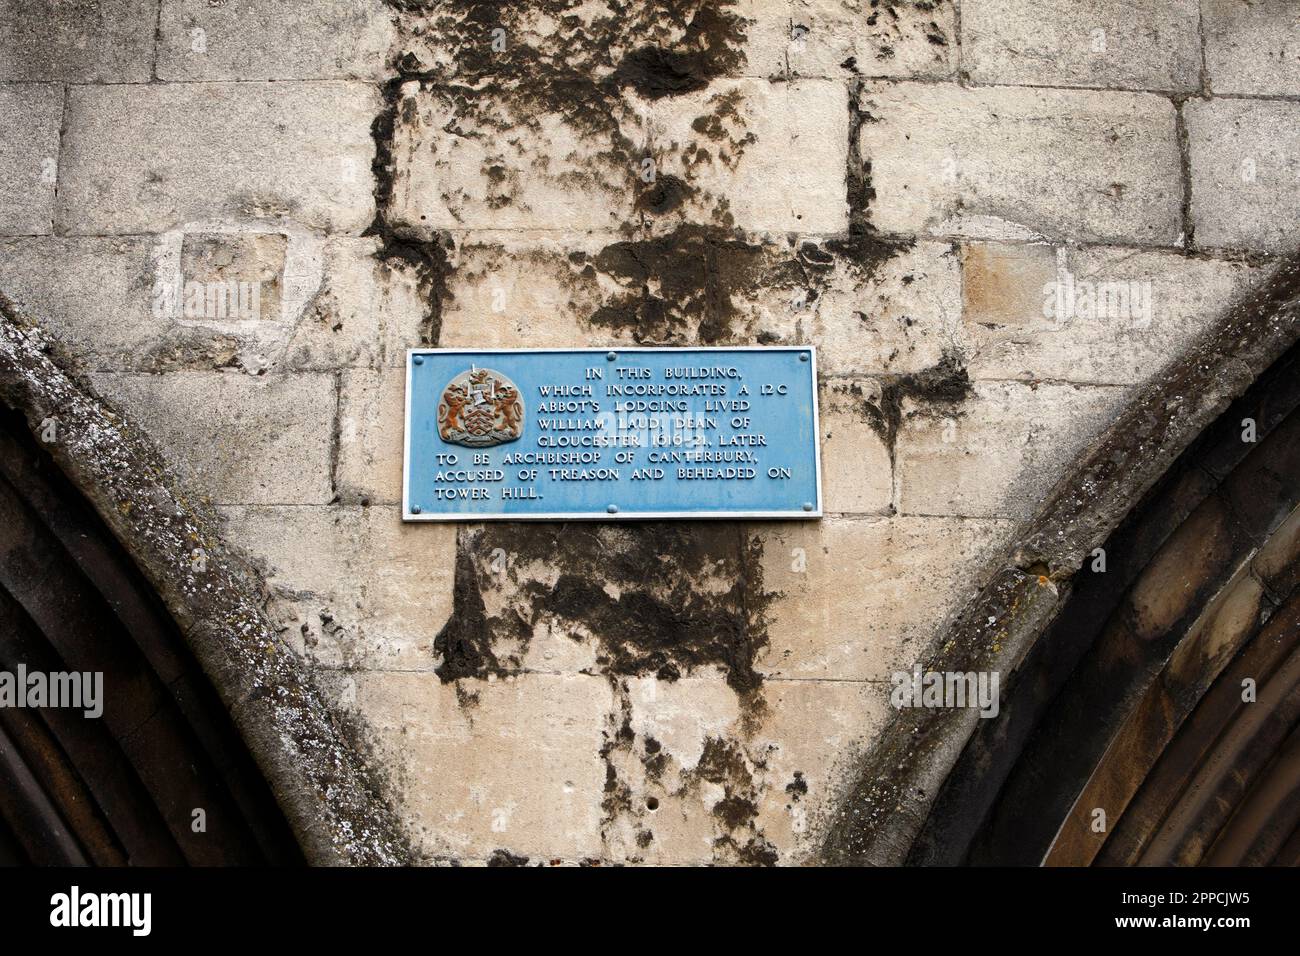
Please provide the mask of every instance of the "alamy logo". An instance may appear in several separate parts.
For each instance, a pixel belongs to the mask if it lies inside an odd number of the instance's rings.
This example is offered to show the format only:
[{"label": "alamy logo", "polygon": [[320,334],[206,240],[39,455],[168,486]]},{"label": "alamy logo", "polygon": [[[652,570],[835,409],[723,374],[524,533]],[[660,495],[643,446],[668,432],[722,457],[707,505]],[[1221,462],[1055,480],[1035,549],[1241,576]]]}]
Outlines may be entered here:
[{"label": "alamy logo", "polygon": [[99,718],[103,711],[103,672],[52,672],[28,671],[25,665],[19,664],[15,672],[0,671],[0,708],[55,708],[82,709],[86,718]]},{"label": "alamy logo", "polygon": [[255,281],[219,280],[182,282],[178,279],[172,282],[158,281],[153,288],[153,315],[158,318],[228,321],[255,321],[261,319],[261,282]]},{"label": "alamy logo", "polygon": [[1078,280],[1067,269],[1060,269],[1056,280],[1045,284],[1042,288],[1044,317],[1062,323],[1076,320],[1113,322],[1134,329],[1146,329],[1152,324],[1152,284],[1150,280],[1134,280],[1100,281]]},{"label": "alamy logo", "polygon": [[50,924],[54,927],[131,927],[134,936],[148,936],[151,931],[151,893],[82,893],[75,884],[68,893],[56,893],[51,898]]},{"label": "alamy logo", "polygon": [[890,699],[894,708],[977,708],[983,718],[995,718],[999,711],[999,672],[923,672],[918,663],[911,672],[895,671],[891,679],[894,686]]}]

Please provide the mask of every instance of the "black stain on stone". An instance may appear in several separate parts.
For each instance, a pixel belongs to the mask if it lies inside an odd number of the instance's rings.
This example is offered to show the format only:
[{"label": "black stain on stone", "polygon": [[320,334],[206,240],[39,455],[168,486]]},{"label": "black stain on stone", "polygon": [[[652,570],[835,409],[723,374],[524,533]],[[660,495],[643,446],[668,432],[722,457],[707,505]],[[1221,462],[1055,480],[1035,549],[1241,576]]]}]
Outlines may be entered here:
[{"label": "black stain on stone", "polygon": [[487,867],[522,867],[528,864],[529,858],[526,856],[514,854],[507,850],[503,849],[496,849],[490,856],[487,862]]},{"label": "black stain on stone", "polygon": [[[381,258],[417,270],[429,308],[423,339],[435,342],[448,292],[450,236],[421,237],[397,233],[388,223],[394,173],[394,126],[419,122],[417,97],[432,95],[455,118],[448,133],[516,148],[520,134],[540,135],[557,117],[594,148],[589,157],[562,175],[572,186],[608,192],[615,203],[624,201],[631,186],[635,208],[644,217],[666,217],[707,201],[713,225],[683,225],[669,235],[614,244],[581,270],[588,281],[602,272],[622,287],[588,317],[592,326],[623,332],[640,344],[721,344],[784,340],[768,329],[739,327],[737,303],[745,292],[768,295],[794,289],[806,269],[796,256],[775,254],[769,243],[750,243],[732,231],[734,220],[726,198],[702,194],[689,175],[695,163],[735,164],[755,136],[746,126],[739,91],[720,91],[691,126],[703,142],[686,146],[686,171],[679,176],[662,174],[646,185],[635,176],[646,152],[623,128],[634,116],[626,91],[656,99],[704,89],[715,77],[741,75],[746,64],[744,48],[749,23],[729,0],[668,0],[648,6],[612,0],[590,11],[572,0],[507,3],[496,0],[447,4],[389,0],[398,12],[406,52],[395,61],[398,76],[384,86],[385,109],[374,125],[377,220],[372,232],[385,240]],[[867,274],[906,244],[867,237],[866,212],[870,202],[870,164],[857,155],[858,130],[870,117],[860,106],[860,88],[850,98],[848,194],[851,233],[823,247]],[[494,150],[482,163],[489,206],[510,204],[525,160],[546,176],[546,157],[512,158]],[[559,23],[563,29],[538,30],[538,23]],[[439,37],[438,50],[430,51],[429,37]],[[436,63],[421,61],[432,52]]]},{"label": "black stain on stone", "polygon": [[875,401],[867,400],[864,407],[868,422],[885,443],[892,461],[895,454],[897,434],[902,422],[902,402],[906,398],[932,405],[953,406],[961,403],[972,394],[972,385],[961,354],[955,350],[945,349],[939,362],[935,365],[915,373],[881,375],[880,395]]},{"label": "black stain on stone", "polygon": [[695,91],[706,88],[710,77],[704,70],[703,58],[698,52],[684,53],[652,47],[644,47],[628,54],[620,63],[615,73],[616,82],[621,86],[630,86],[643,96],[652,99]]},{"label": "black stain on stone", "polygon": [[863,105],[866,87],[864,81],[856,80],[849,90],[849,121],[846,181],[850,228],[850,234],[861,235],[870,232],[869,213],[871,203],[875,197],[872,179],[870,158],[862,155],[860,140],[862,126],[878,121]]},{"label": "black stain on stone", "polygon": [[642,763],[648,780],[655,781],[661,780],[668,766],[669,759],[658,740],[652,737],[646,737],[644,743],[644,754],[642,758]]},{"label": "black stain on stone", "polygon": [[[721,523],[698,526],[662,523],[640,523],[632,525],[502,525],[460,535],[452,616],[434,641],[435,652],[443,658],[436,672],[443,681],[517,672],[535,621],[549,617],[576,641],[575,628],[598,641],[597,661],[606,674],[653,675],[670,681],[700,667],[719,666],[731,688],[750,699],[762,686],[754,659],[767,641],[763,614],[770,596],[763,591],[760,566],[761,544],[737,524]],[[486,557],[499,547],[509,555],[509,573],[499,576],[485,572]],[[553,584],[513,570],[532,565],[563,569]],[[506,609],[495,615],[486,614],[483,590],[501,589],[493,603]]]},{"label": "black stain on stone", "polygon": [[[593,10],[574,0],[468,0],[456,3],[434,3],[423,0],[387,0],[397,14],[403,52],[394,58],[395,75],[382,86],[383,108],[373,123],[376,218],[367,233],[383,240],[376,256],[390,267],[414,271],[428,308],[421,342],[436,345],[448,291],[450,236],[412,223],[398,225],[390,214],[396,178],[395,133],[399,125],[419,123],[419,97],[429,93],[445,104],[454,118],[446,134],[517,144],[520,133],[536,135],[557,118],[597,148],[585,166],[563,174],[569,183],[624,195],[642,150],[622,130],[631,109],[623,93],[629,89],[652,100],[703,89],[714,78],[743,72],[748,21],[734,10],[734,0],[666,0],[648,5],[612,0]],[[673,324],[675,307],[663,307],[664,297],[649,294],[639,304],[620,303],[601,313],[597,323],[613,326],[631,321],[648,341]],[[644,214],[661,217],[680,209],[693,192],[684,180],[664,174],[636,197],[636,208]],[[514,204],[512,190],[519,173],[505,156],[494,152],[482,164],[489,208]],[[725,330],[720,320],[710,315],[702,321],[704,341],[716,342]],[[730,225],[725,200],[717,200],[717,217]],[[557,29],[538,29],[538,23],[558,23]],[[544,169],[545,156],[529,160]],[[627,179],[611,174],[628,169]],[[728,109],[725,96],[716,108]]]},{"label": "black stain on stone", "polygon": [[693,7],[680,42],[672,50],[655,46],[643,46],[630,52],[620,62],[613,75],[618,86],[629,86],[644,97],[652,99],[692,92],[705,88],[712,79],[738,71],[746,63],[742,47],[746,38],[746,20],[726,9],[734,4],[726,0],[720,3],[668,3],[663,6],[674,8],[680,17]]},{"label": "black stain on stone", "polygon": [[[617,131],[621,91],[628,88],[647,98],[656,99],[701,90],[715,77],[738,74],[745,63],[744,47],[748,21],[731,10],[735,0],[661,0],[653,4],[608,0],[604,9],[583,11],[578,0],[483,0],[438,4],[407,0],[387,0],[397,10],[405,38],[413,49],[421,49],[421,37],[436,37],[451,66],[426,68],[411,51],[398,61],[399,68],[434,83],[455,102],[458,114],[492,125],[494,102],[511,104],[511,126],[534,126],[539,119],[558,116],[582,134],[611,137],[616,152],[631,146]],[[537,30],[541,21],[559,24],[559,29]]]},{"label": "black stain on stone", "polygon": [[738,743],[721,737],[708,737],[699,761],[693,769],[684,775],[687,789],[703,781],[722,788],[724,796],[711,808],[716,825],[721,832],[714,840],[715,851],[723,858],[747,865],[773,866],[779,861],[777,851],[757,825],[759,789],[754,777],[754,769],[764,769],[764,765],[748,759]]},{"label": "black stain on stone", "polygon": [[628,332],[637,343],[678,344],[695,341],[711,345],[739,337],[733,326],[740,313],[734,299],[761,289],[796,285],[801,279],[799,266],[792,257],[775,257],[760,244],[749,242],[724,229],[685,224],[665,235],[642,240],[621,241],[605,247],[591,261],[595,271],[611,278],[626,291],[614,295],[589,317],[594,326]]},{"label": "black stain on stone", "polygon": [[740,796],[728,795],[714,805],[712,812],[727,828],[733,830],[741,828],[751,823],[756,818],[758,810],[757,805],[751,800]]},{"label": "black stain on stone", "polygon": [[914,241],[909,239],[883,237],[869,230],[823,240],[825,248],[848,263],[860,276],[867,278],[874,276],[881,266],[900,253],[912,248]]},{"label": "black stain on stone", "polygon": [[391,222],[390,211],[395,184],[394,131],[399,110],[414,110],[414,101],[401,95],[405,76],[400,74],[384,84],[381,91],[383,107],[372,123],[371,135],[375,145],[375,155],[372,162],[376,216],[362,235],[377,237],[380,243],[374,255],[385,267],[409,272],[415,277],[417,289],[425,303],[425,314],[420,333],[420,345],[436,345],[440,336],[442,309],[451,296],[448,280],[452,270],[448,253],[455,247],[449,234],[439,233],[426,237],[394,227]]},{"label": "black stain on stone", "polygon": [[498,622],[489,620],[486,614],[473,548],[462,545],[463,534],[458,540],[453,590],[453,612],[434,640],[434,652],[443,659],[435,672],[444,684],[467,678],[480,678],[492,674],[502,675],[509,672],[509,668],[499,660],[493,648]]},{"label": "black stain on stone", "polygon": [[792,802],[797,802],[808,793],[809,787],[802,771],[794,771],[793,778],[785,787],[785,792],[789,794]]},{"label": "black stain on stone", "polygon": [[694,190],[680,178],[669,174],[664,174],[656,177],[653,183],[647,184],[637,196],[636,207],[652,216],[666,215],[681,207]]}]

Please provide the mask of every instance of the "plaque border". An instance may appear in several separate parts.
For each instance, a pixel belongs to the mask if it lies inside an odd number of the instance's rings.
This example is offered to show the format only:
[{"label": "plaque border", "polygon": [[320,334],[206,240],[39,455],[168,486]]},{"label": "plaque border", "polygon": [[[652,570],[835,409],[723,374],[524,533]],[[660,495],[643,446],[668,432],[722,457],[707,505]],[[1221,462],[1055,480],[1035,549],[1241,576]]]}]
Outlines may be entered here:
[{"label": "plaque border", "polygon": [[[526,522],[686,520],[817,520],[823,517],[822,471],[816,345],[775,346],[613,346],[603,347],[551,348],[407,348],[406,353],[403,437],[402,522],[458,522],[501,521]],[[494,355],[513,353],[571,354],[578,353],[633,353],[746,352],[808,352],[812,387],[812,404],[816,499],[813,510],[737,511],[670,511],[617,513],[599,512],[566,512],[537,514],[501,513],[411,513],[409,503],[412,380],[414,356],[443,354]]]}]

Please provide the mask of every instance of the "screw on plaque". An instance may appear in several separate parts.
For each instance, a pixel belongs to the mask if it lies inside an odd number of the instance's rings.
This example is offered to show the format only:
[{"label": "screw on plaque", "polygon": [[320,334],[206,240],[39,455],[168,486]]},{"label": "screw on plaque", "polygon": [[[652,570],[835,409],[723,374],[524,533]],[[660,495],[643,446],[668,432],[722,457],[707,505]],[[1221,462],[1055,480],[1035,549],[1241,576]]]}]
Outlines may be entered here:
[{"label": "screw on plaque", "polygon": [[411,507],[411,513],[417,515],[421,513],[421,507],[417,505]]},{"label": "screw on plaque", "polygon": [[423,356],[419,355],[415,355],[412,360],[414,364],[422,364],[424,360]]},{"label": "screw on plaque", "polygon": [[813,511],[813,504],[810,502],[805,502],[803,505],[803,510],[809,512]]},{"label": "screw on plaque", "polygon": [[800,352],[799,357],[800,361],[806,362],[809,361],[809,353],[805,352]]},{"label": "screw on plaque", "polygon": [[607,354],[607,360],[612,361],[616,360],[618,354],[614,351],[609,351]]},{"label": "screw on plaque", "polygon": [[616,514],[619,510],[617,505],[613,504],[607,505],[607,512],[611,514]]}]

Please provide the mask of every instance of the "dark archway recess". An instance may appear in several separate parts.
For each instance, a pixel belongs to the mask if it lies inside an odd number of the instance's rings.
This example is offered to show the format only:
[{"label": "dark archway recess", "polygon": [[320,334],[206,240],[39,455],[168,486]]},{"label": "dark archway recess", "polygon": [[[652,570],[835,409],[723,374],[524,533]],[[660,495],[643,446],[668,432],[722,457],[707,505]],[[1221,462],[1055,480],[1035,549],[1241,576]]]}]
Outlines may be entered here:
[{"label": "dark archway recess", "polygon": [[[1300,863],[1300,346],[1294,346],[1186,450],[1105,541],[1105,572],[1094,558],[1083,565],[1063,606],[1016,668],[997,720],[980,720],[947,777],[906,856],[914,864],[1037,865],[1295,865]],[[1246,419],[1254,422],[1255,442],[1244,441]],[[1255,687],[1255,701],[1244,700],[1249,681]]]},{"label": "dark archway recess", "polygon": [[[103,672],[103,715],[87,719],[80,710],[0,708],[0,864],[75,865],[299,865],[304,859],[290,828],[228,714],[157,595],[117,540],[32,434],[22,416],[0,406],[0,668],[13,673],[21,663],[31,672]],[[194,832],[194,810],[204,810],[206,831]]]}]

